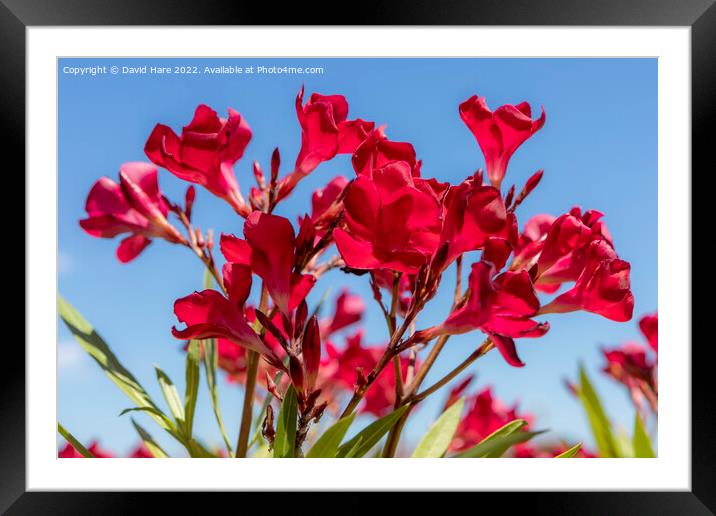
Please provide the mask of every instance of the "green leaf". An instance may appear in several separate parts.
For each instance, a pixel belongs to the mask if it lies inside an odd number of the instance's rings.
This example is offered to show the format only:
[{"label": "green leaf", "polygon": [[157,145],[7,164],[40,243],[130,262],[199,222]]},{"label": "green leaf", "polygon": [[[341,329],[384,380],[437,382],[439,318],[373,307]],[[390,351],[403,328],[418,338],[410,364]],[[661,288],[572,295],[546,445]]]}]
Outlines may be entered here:
[{"label": "green leaf", "polygon": [[216,373],[218,365],[218,351],[216,339],[203,340],[204,352],[204,364],[206,375],[206,379],[214,414],[223,440],[227,451],[228,455],[232,457],[232,450],[224,424],[220,408],[218,397],[218,392],[216,378]]},{"label": "green leaf", "polygon": [[159,367],[155,365],[155,369],[158,382],[161,388],[164,397],[171,412],[181,429],[183,427],[185,419],[184,408],[177,390],[175,386],[171,380]]},{"label": "green leaf", "polygon": [[274,458],[295,457],[295,448],[297,417],[297,401],[295,391],[291,384],[285,394],[280,410],[277,423],[276,434],[274,440]]},{"label": "green leaf", "polygon": [[352,458],[356,457],[356,455],[363,441],[363,437],[361,437],[356,440],[354,444],[346,453],[342,458]]},{"label": "green leaf", "polygon": [[415,458],[439,458],[443,456],[447,450],[451,442],[459,424],[464,404],[464,398],[461,398],[446,410],[441,415],[424,435],[414,451],[412,457]]},{"label": "green leaf", "polygon": [[168,457],[166,453],[156,442],[150,434],[140,425],[132,418],[131,420],[132,424],[147,448],[150,452],[155,458],[166,458]]},{"label": "green leaf", "polygon": [[58,311],[59,315],[83,349],[95,360],[112,382],[120,388],[138,407],[147,408],[152,418],[163,428],[176,437],[176,430],[172,422],[158,407],[133,375],[122,365],[106,343],[90,324],[62,296],[58,295]]},{"label": "green leaf", "polygon": [[355,418],[355,413],[339,420],[325,431],[315,443],[306,455],[309,458],[334,458],[338,453],[338,449],[341,442],[347,431]]},{"label": "green leaf", "polygon": [[578,454],[582,447],[582,443],[580,442],[575,445],[567,450],[555,456],[554,458],[574,458]]},{"label": "green leaf", "polygon": [[617,447],[610,423],[597,394],[592,385],[586,372],[582,366],[580,366],[579,374],[580,380],[580,386],[577,393],[587,415],[597,446],[600,456],[605,457],[619,457],[619,455]]},{"label": "green leaf", "polygon": [[200,377],[201,342],[197,340],[191,340],[188,345],[186,361],[186,380],[184,404],[184,412],[185,416],[184,429],[187,440],[192,440],[193,423],[197,400]]},{"label": "green leaf", "polygon": [[411,405],[404,405],[387,415],[370,424],[350,440],[339,447],[337,457],[347,458],[349,453],[353,450],[352,457],[362,457],[372,449],[406,411]]},{"label": "green leaf", "polygon": [[511,446],[528,441],[537,435],[545,432],[543,431],[533,432],[521,431],[527,424],[526,420],[517,419],[508,423],[488,436],[475,446],[456,455],[455,458],[497,458],[502,456]]},{"label": "green leaf", "polygon": [[203,288],[206,289],[213,289],[215,286],[215,280],[212,274],[209,269],[210,268],[205,268],[203,274]]},{"label": "green leaf", "polygon": [[643,425],[641,418],[637,412],[635,418],[635,422],[633,440],[634,457],[639,458],[655,458],[656,455],[652,446],[650,438]]},{"label": "green leaf", "polygon": [[88,450],[68,431],[58,422],[58,431],[63,438],[74,447],[76,451],[80,453],[83,457],[88,458],[95,458],[89,450]]}]

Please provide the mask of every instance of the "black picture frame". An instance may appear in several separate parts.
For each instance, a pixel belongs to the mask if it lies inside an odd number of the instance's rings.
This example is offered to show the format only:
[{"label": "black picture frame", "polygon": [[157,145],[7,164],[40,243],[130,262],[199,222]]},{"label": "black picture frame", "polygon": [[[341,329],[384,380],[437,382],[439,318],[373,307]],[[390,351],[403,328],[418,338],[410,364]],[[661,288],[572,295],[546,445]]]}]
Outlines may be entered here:
[{"label": "black picture frame", "polygon": [[[0,0],[0,73],[2,77],[0,99],[3,156],[17,156],[16,170],[24,170],[25,128],[25,30],[27,26],[98,25],[322,25],[420,25],[687,26],[691,27],[692,119],[692,181],[698,171],[706,177],[716,173],[715,135],[712,129],[716,122],[716,0],[500,0],[433,2],[426,0],[361,2],[351,15],[346,3],[339,10],[335,3],[285,4],[207,0]],[[707,339],[698,342],[692,338],[692,491],[684,492],[485,493],[479,495],[479,508],[490,502],[539,513],[558,514],[716,514],[716,454],[712,373],[711,346]],[[146,493],[26,492],[25,391],[25,351],[14,338],[4,342],[2,383],[0,402],[0,511],[9,514],[124,514],[149,507]],[[158,493],[163,512],[169,512],[173,505],[185,511],[195,504],[206,511],[204,496],[248,497],[244,494],[171,495]],[[359,507],[369,509],[358,493],[343,495],[341,505],[354,508],[340,513],[351,513]],[[711,270],[706,263],[699,267],[709,254],[697,255],[692,249],[692,268],[698,271]],[[693,226],[702,225],[699,211],[709,204],[692,200]],[[422,502],[423,493],[405,497],[405,511]],[[312,512],[321,512],[321,501],[309,502]],[[261,506],[267,496],[249,495]],[[705,318],[692,317],[694,331]],[[220,501],[211,501],[218,510]],[[271,511],[274,502],[263,508]]]}]

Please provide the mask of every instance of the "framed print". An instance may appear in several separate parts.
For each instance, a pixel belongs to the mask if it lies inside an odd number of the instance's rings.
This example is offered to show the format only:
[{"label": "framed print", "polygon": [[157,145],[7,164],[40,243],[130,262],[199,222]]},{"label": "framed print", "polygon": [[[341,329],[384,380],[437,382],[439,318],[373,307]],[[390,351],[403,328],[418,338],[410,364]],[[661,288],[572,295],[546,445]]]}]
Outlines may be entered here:
[{"label": "framed print", "polygon": [[212,10],[191,2],[139,4],[4,2],[2,10],[7,142],[26,156],[26,339],[24,351],[11,348],[3,405],[1,506],[8,514],[124,512],[140,503],[139,491],[163,492],[161,500],[187,508],[178,491],[482,491],[514,491],[543,512],[710,514],[716,504],[709,486],[714,480],[712,390],[706,382],[710,351],[693,338],[691,295],[693,211],[692,170],[714,168],[710,144],[716,81],[712,65],[716,12],[712,2],[673,3],[481,5],[381,4],[350,26],[282,11],[272,17],[219,3]]}]

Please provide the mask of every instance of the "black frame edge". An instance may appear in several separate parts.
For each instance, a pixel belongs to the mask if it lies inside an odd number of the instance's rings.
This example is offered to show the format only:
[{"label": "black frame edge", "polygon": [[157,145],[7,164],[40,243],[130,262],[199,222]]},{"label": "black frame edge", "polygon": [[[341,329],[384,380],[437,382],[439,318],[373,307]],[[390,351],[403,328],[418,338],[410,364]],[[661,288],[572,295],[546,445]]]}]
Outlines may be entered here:
[{"label": "black frame edge", "polygon": [[[2,386],[0,390],[0,417],[3,422],[3,427],[0,433],[0,463],[2,470],[0,481],[0,514],[25,492],[26,467],[25,457],[25,351],[16,338],[10,338],[4,348]],[[2,155],[12,159],[15,171],[25,170],[25,24],[4,5],[0,3],[0,82],[3,86],[0,99]],[[25,177],[24,173],[8,179],[4,186],[15,193],[10,195],[19,206],[7,207],[8,213],[24,213]],[[25,263],[25,221],[23,217],[22,258],[16,255],[15,260],[22,260],[23,268]],[[24,313],[25,299],[24,293],[22,305]],[[17,183],[10,187],[11,181]]]}]

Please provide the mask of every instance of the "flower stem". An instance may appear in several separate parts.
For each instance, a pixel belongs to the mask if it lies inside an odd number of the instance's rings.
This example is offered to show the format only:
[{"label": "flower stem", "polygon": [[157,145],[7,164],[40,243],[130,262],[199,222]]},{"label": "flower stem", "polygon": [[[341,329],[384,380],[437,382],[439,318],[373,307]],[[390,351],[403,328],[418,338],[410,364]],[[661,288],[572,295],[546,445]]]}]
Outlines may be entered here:
[{"label": "flower stem", "polygon": [[494,347],[494,345],[489,337],[488,337],[477,350],[476,350],[455,368],[442,378],[432,385],[420,393],[413,395],[410,399],[411,402],[418,403],[433,393],[441,388],[463,371],[476,360],[484,355]]},{"label": "flower stem", "polygon": [[[258,352],[251,350],[247,350],[247,377],[243,402],[241,423],[236,448],[236,458],[245,458],[248,450],[248,443],[251,427],[254,397],[255,391],[258,368],[260,357]],[[268,292],[264,284],[261,291],[260,310],[264,312],[268,304]]]},{"label": "flower stem", "polygon": [[258,352],[251,350],[247,350],[247,378],[243,403],[241,423],[239,434],[236,447],[236,458],[245,458],[248,450],[248,441],[251,425],[254,395],[256,383],[259,360],[259,356]]}]

